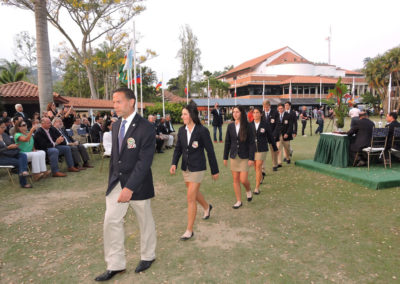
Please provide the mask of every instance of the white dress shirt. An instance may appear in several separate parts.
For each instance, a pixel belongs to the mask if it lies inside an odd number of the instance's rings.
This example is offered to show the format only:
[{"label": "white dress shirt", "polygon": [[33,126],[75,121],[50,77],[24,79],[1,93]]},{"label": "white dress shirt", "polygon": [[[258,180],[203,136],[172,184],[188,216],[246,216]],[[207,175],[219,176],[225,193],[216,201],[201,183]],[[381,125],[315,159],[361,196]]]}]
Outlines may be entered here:
[{"label": "white dress shirt", "polygon": [[[129,115],[126,119],[122,118],[122,121],[124,120],[128,121],[125,124],[125,130],[124,137],[126,134],[128,129],[136,114],[135,110],[131,115]],[[122,122],[121,123],[120,128],[118,133],[119,133],[122,126]]]},{"label": "white dress shirt", "polygon": [[236,124],[235,125],[237,135],[239,135],[240,125],[240,123]]},{"label": "white dress shirt", "polygon": [[187,145],[189,145],[192,133],[193,133],[195,126],[194,124],[194,128],[193,126],[191,133],[188,127],[187,126],[185,127],[187,134]]}]

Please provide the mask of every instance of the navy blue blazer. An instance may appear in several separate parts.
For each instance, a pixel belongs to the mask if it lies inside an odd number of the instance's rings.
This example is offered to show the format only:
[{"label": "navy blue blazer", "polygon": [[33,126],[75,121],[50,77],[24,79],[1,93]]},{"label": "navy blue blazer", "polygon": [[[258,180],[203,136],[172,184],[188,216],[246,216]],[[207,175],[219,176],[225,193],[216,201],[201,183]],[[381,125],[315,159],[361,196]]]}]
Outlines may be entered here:
[{"label": "navy blue blazer", "polygon": [[226,134],[224,152],[224,160],[228,160],[228,157],[231,157],[233,159],[237,156],[242,159],[248,159],[254,162],[255,148],[255,141],[253,132],[251,128],[251,123],[248,124],[247,133],[247,138],[245,142],[241,142],[237,134],[236,133],[235,122],[233,122],[228,125]]},{"label": "navy blue blazer", "polygon": [[268,150],[268,143],[272,145],[274,151],[278,151],[275,140],[272,133],[270,126],[266,121],[265,119],[261,119],[260,122],[258,129],[256,130],[255,124],[254,120],[251,124],[253,133],[254,133],[256,152],[267,152]]},{"label": "navy blue blazer", "polygon": [[293,120],[293,116],[285,111],[283,115],[283,118],[281,122],[280,119],[280,115],[278,111],[277,119],[277,123],[274,132],[274,138],[277,143],[280,139],[280,135],[284,136],[284,134],[288,134],[288,138],[283,138],[284,141],[288,141],[293,140],[292,133],[293,135],[293,124],[294,126]]},{"label": "navy blue blazer", "polygon": [[195,126],[193,131],[188,146],[187,139],[187,134],[185,126],[180,127],[177,138],[177,143],[174,152],[172,161],[172,165],[177,166],[180,158],[182,155],[182,161],[181,168],[184,172],[188,169],[191,172],[201,171],[206,170],[206,160],[204,152],[204,148],[207,152],[208,160],[212,175],[219,173],[219,171],[214,149],[210,135],[209,130],[205,127],[200,124]]},{"label": "navy blue blazer", "polygon": [[119,147],[118,136],[122,119],[121,118],[112,125],[112,148],[110,161],[109,178],[108,187],[106,193],[107,196],[114,188],[119,181],[122,188],[126,187],[133,191],[131,200],[145,200],[154,197],[154,188],[151,167],[153,159],[156,140],[155,142],[154,128],[152,124],[138,114],[137,113],[129,126],[122,143],[121,152],[119,152]]}]

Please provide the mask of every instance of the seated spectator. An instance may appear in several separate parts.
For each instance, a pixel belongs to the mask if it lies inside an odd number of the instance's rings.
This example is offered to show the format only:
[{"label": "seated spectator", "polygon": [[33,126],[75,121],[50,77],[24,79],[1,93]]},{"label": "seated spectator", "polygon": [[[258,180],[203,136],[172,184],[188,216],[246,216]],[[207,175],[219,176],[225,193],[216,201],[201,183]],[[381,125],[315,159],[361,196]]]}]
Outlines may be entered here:
[{"label": "seated spectator", "polygon": [[2,118],[4,122],[4,118],[5,119],[9,118],[8,115],[7,111],[3,111],[1,116],[1,120]]},{"label": "seated spectator", "polygon": [[169,135],[169,133],[165,125],[165,119],[166,118],[162,117],[158,125],[158,130],[157,130],[159,134],[163,140],[164,141],[163,146],[168,149],[171,148],[172,148],[173,142],[173,136]]},{"label": "seated spectator", "polygon": [[117,122],[117,118],[113,117],[112,116],[111,120],[107,120],[104,125],[103,142],[103,146],[105,151],[104,154],[106,156],[111,156],[112,142],[112,125],[116,120]]},{"label": "seated spectator", "polygon": [[90,133],[91,129],[90,122],[84,115],[83,118],[81,120],[81,128],[84,128],[85,129],[87,134],[88,134],[88,142],[91,142]]},{"label": "seated spectator", "polygon": [[51,122],[49,118],[46,117],[41,119],[41,126],[36,132],[34,136],[34,146],[36,149],[45,151],[50,162],[51,170],[54,177],[64,177],[67,175],[59,171],[58,164],[58,159],[60,155],[64,155],[68,168],[68,172],[79,172],[79,170],[74,167],[73,156],[72,158],[71,148],[65,145],[61,145],[65,140],[56,128],[52,127]]},{"label": "seated spectator", "polygon": [[153,125],[156,139],[156,152],[159,153],[165,153],[162,151],[162,147],[164,143],[164,141],[159,134],[158,130],[158,126],[155,121],[155,116],[153,115],[149,115],[148,117],[148,121]]},{"label": "seated spectator", "polygon": [[53,117],[60,116],[60,112],[58,111],[54,102],[50,102],[47,106],[47,118],[48,116],[51,120],[55,118]]},{"label": "seated spectator", "polygon": [[[395,128],[400,127],[400,123],[397,120],[398,114],[395,112],[391,112],[387,114],[386,118],[387,124],[385,127],[389,128],[387,140],[387,144],[385,150],[385,154],[387,158],[388,156],[388,152],[392,147],[392,146],[394,131]],[[398,157],[398,155],[397,151],[394,156]],[[400,149],[398,149],[396,150],[400,150]]]},{"label": "seated spectator", "polygon": [[9,131],[9,135],[13,137],[15,133],[15,125],[17,121],[21,121],[24,119],[20,116],[16,116],[12,118],[10,127]]},{"label": "seated spectator", "polygon": [[78,133],[78,130],[86,130],[86,128],[82,128],[81,121],[82,120],[78,117],[76,117],[74,123],[71,128],[73,134],[72,138],[76,141],[77,141],[81,144],[84,144],[88,142],[87,137],[89,132],[85,132],[87,133],[86,135]]},{"label": "seated spectator", "polygon": [[68,145],[71,149],[72,156],[74,161],[74,167],[80,169],[78,170],[82,170],[88,168],[93,168],[93,167],[89,165],[89,155],[85,147],[77,141],[76,141],[68,134],[63,126],[63,122],[62,122],[61,118],[57,117],[55,118],[54,118],[52,123],[54,128],[56,128],[59,133],[64,139],[65,140],[59,144],[64,145]]},{"label": "seated spectator", "polygon": [[1,118],[0,123],[0,165],[6,166],[10,165],[18,168],[19,176],[19,180],[21,187],[26,188],[32,188],[32,185],[28,184],[26,178],[29,174],[27,170],[28,161],[26,153],[21,153],[18,148],[18,145],[13,143],[10,137],[5,133],[6,126],[3,120]]},{"label": "seated spectator", "polygon": [[74,108],[73,110],[73,106],[72,106],[68,108],[66,107],[64,107],[64,111],[63,112],[64,116],[62,117],[62,121],[65,128],[66,129],[71,129],[72,125],[73,125],[76,114]]},{"label": "seated spectator", "polygon": [[16,104],[15,106],[16,114],[15,112],[14,117],[22,117],[23,120],[27,123],[28,127],[29,130],[32,126],[31,121],[28,117],[23,111],[23,108],[21,104]]},{"label": "seated spectator", "polygon": [[356,165],[357,167],[366,165],[366,159],[367,161],[366,153],[363,152],[362,149],[371,145],[371,141],[373,129],[375,125],[371,120],[369,120],[366,112],[359,112],[359,120],[355,121],[353,126],[347,133],[348,136],[351,136],[355,134],[355,140],[351,143],[350,148],[350,160],[352,163],[355,159],[357,152],[358,154],[358,160]]},{"label": "seated spectator", "polygon": [[5,123],[6,127],[5,133],[8,135],[10,135],[10,130],[12,127],[13,126],[10,118],[8,117],[4,118],[2,118],[4,123]]},{"label": "seated spectator", "polygon": [[173,125],[170,114],[167,114],[166,116],[166,120],[165,125],[169,135],[171,135],[173,140],[173,146],[177,145],[176,144],[177,138],[177,134],[173,126]]},{"label": "seated spectator", "polygon": [[37,126],[33,125],[29,132],[27,129],[27,125],[25,121],[21,120],[16,123],[15,128],[15,134],[14,139],[19,146],[20,151],[26,154],[28,161],[32,163],[32,168],[33,180],[36,181],[44,177],[47,177],[52,171],[47,171],[46,162],[46,153],[42,150],[38,150],[34,149],[34,143],[33,134]]},{"label": "seated spectator", "polygon": [[101,141],[101,137],[102,129],[101,129],[103,121],[103,117],[99,116],[96,116],[94,125],[92,127],[90,131],[90,135],[92,140],[92,143],[100,143]]}]

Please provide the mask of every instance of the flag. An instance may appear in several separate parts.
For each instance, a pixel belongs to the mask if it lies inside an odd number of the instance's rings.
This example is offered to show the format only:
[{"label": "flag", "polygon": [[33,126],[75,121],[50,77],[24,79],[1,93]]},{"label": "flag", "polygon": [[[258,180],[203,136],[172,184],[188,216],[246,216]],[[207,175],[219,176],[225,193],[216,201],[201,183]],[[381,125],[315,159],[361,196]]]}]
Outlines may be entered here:
[{"label": "flag", "polygon": [[125,69],[125,67],[127,56],[125,55],[123,62],[123,63],[120,68],[119,73],[119,81],[121,81],[121,82],[126,84],[127,82],[127,72],[123,69]]},{"label": "flag", "polygon": [[162,85],[162,81],[160,81],[156,86],[155,90],[156,89],[157,92],[159,90]]},{"label": "flag", "polygon": [[136,82],[136,83],[140,84],[141,83],[141,79],[140,75],[137,75]]},{"label": "flag", "polygon": [[187,87],[186,86],[184,90],[184,91],[187,96],[188,92]]}]

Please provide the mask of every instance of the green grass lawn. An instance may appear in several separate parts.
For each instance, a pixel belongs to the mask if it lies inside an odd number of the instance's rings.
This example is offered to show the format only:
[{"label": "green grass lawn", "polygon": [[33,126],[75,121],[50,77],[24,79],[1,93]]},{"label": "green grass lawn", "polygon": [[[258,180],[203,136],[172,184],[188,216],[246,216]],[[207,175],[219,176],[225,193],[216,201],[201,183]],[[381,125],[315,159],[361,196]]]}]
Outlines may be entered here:
[{"label": "green grass lawn", "polygon": [[[214,207],[210,219],[206,221],[201,219],[203,211],[199,208],[195,226],[195,238],[184,243],[178,239],[186,227],[186,193],[180,169],[176,176],[170,176],[168,172],[173,150],[168,150],[163,154],[156,154],[153,163],[153,171],[156,193],[152,206],[158,234],[157,259],[150,270],[138,275],[133,272],[140,258],[139,249],[139,230],[133,213],[130,209],[126,219],[126,239],[127,273],[115,277],[111,283],[321,283],[400,283],[400,191],[398,187],[378,191],[286,164],[277,172],[272,172],[270,155],[267,160],[267,177],[261,188],[261,194],[238,210],[231,209],[235,201],[230,170],[222,164],[223,144],[215,144],[220,170],[220,180],[213,182],[208,171],[201,188],[206,198]],[[104,217],[108,162],[100,173],[100,160],[97,156],[92,162],[96,168],[69,174],[67,178],[51,178],[35,183],[33,189],[23,189],[11,186],[4,172],[0,172],[0,283],[94,283],[93,278],[104,271],[102,226]],[[294,151],[293,160],[312,159],[319,136],[297,137],[292,144]],[[255,180],[254,170],[250,170],[250,179],[253,189]]]}]

